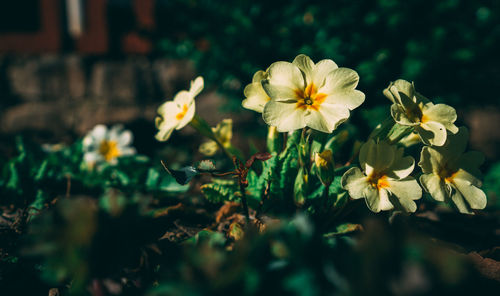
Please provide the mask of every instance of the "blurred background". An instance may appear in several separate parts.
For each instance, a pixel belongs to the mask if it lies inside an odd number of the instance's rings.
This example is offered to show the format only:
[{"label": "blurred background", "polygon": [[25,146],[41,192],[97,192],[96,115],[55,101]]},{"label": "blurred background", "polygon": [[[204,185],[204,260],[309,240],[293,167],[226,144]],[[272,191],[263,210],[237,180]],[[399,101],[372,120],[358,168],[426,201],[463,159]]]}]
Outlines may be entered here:
[{"label": "blurred background", "polygon": [[214,126],[228,111],[234,119],[236,127],[251,135],[262,122],[258,115],[241,108],[244,86],[251,81],[252,74],[278,60],[291,60],[299,53],[310,55],[315,61],[326,58],[332,59],[339,65],[355,69],[361,75],[360,88],[368,96],[363,108],[355,111],[353,118],[360,125],[370,127],[388,114],[388,101],[380,94],[390,81],[400,78],[414,81],[418,91],[435,101],[450,104],[459,111],[459,124],[467,124],[471,130],[472,148],[484,151],[490,160],[499,160],[497,146],[500,139],[500,120],[497,85],[500,80],[500,1],[490,0],[471,1],[457,0],[430,1],[412,0],[331,1],[279,0],[275,1],[167,0],[21,0],[1,2],[0,7],[0,131],[3,151],[14,134],[24,133],[44,142],[71,141],[84,134],[96,124],[124,123],[135,132],[139,151],[148,154],[155,145],[153,119],[160,103],[188,85],[188,81],[198,75],[204,75],[208,89],[197,100],[197,111]]}]

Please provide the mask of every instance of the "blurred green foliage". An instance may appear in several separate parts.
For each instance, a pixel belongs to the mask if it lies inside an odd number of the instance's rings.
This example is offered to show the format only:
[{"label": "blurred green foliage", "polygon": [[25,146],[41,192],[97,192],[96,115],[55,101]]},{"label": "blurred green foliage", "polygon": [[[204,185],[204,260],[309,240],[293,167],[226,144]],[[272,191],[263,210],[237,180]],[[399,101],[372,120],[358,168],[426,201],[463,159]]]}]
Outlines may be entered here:
[{"label": "blurred green foliage", "polygon": [[158,164],[153,166],[153,161],[146,156],[140,155],[119,158],[117,165],[111,165],[105,162],[99,164],[93,168],[89,167],[83,160],[82,142],[78,141],[70,146],[50,147],[45,149],[33,143],[27,143],[19,136],[16,140],[17,155],[8,160],[2,168],[2,182],[0,182],[0,205],[11,205],[22,206],[26,204],[31,204],[31,210],[40,210],[49,202],[61,196],[68,195],[73,191],[82,194],[101,194],[110,188],[114,188],[129,194],[136,192],[151,193],[181,193],[187,191],[188,186],[179,185],[171,175],[163,173],[164,169]]},{"label": "blurred green foliage", "polygon": [[235,98],[230,106],[233,111],[239,109],[243,86],[251,82],[252,74],[258,70],[267,68],[272,62],[279,60],[291,61],[300,52],[312,57],[315,61],[326,58],[333,59],[338,65],[355,69],[360,75],[360,87],[367,95],[366,105],[373,106],[380,94],[390,81],[400,78],[415,82],[423,93],[433,94],[434,101],[444,101],[457,107],[497,103],[497,94],[492,86],[500,77],[500,56],[496,53],[500,45],[500,2],[492,0],[471,1],[461,0],[428,1],[412,0],[403,1],[391,0],[350,1],[344,0],[333,1],[285,0],[270,1],[256,0],[230,1],[218,0],[160,0],[157,4],[158,33],[160,38],[157,47],[160,52],[172,57],[193,59],[200,73],[209,82]]}]

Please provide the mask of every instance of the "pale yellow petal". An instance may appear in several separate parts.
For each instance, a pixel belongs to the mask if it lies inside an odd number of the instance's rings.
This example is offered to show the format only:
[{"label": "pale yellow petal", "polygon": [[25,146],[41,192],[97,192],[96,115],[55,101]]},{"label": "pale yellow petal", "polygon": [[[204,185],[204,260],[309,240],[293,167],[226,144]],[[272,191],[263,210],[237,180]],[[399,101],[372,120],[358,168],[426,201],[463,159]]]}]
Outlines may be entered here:
[{"label": "pale yellow petal", "polygon": [[297,130],[302,128],[306,126],[305,119],[305,111],[300,108],[296,108],[296,103],[288,103],[271,100],[265,106],[263,112],[263,118],[266,123],[271,126],[276,126],[279,132],[285,132]]},{"label": "pale yellow petal", "polygon": [[473,213],[467,203],[460,191],[456,190],[455,190],[452,196],[452,200],[455,205],[459,211],[460,213],[467,214],[473,214]]},{"label": "pale yellow petal", "polygon": [[349,112],[348,109],[341,105],[335,105],[323,103],[320,107],[318,111],[311,110],[309,114],[306,115],[305,121],[307,126],[319,131],[327,133],[331,133],[337,126],[346,121],[349,116]]},{"label": "pale yellow petal", "polygon": [[450,186],[443,181],[438,175],[432,174],[424,174],[420,176],[420,182],[425,191],[426,191],[431,195],[433,199],[443,202],[451,196],[451,190]]},{"label": "pale yellow petal", "polygon": [[420,160],[418,164],[422,169],[423,173],[438,173],[441,169],[445,162],[445,159],[441,153],[437,150],[428,146],[422,147],[421,153]]},{"label": "pale yellow petal", "polygon": [[467,202],[471,209],[483,209],[486,207],[487,201],[486,195],[483,191],[472,184],[467,180],[455,178],[453,184]]},{"label": "pale yellow petal", "polygon": [[262,86],[260,79],[258,82],[254,82],[246,86],[244,90],[244,94],[246,98],[242,102],[242,106],[247,109],[255,111],[261,113],[263,112],[264,105],[271,99],[267,94]]},{"label": "pale yellow petal", "polygon": [[189,104],[193,101],[194,97],[190,92],[184,90],[179,92],[174,96],[173,102],[179,106],[180,107],[185,104]]},{"label": "pale yellow petal", "polygon": [[365,98],[365,94],[358,90],[353,89],[349,90],[344,90],[332,93],[326,97],[325,102],[332,104],[342,105],[351,110],[352,110],[360,106],[364,102]]},{"label": "pale yellow petal", "polygon": [[395,87],[400,95],[403,94],[407,97],[409,98],[413,98],[415,95],[415,89],[413,84],[407,81],[402,79],[398,79],[393,83],[393,87]]},{"label": "pale yellow petal", "polygon": [[165,119],[170,119],[170,121],[174,121],[175,117],[180,111],[181,110],[179,104],[178,104],[173,101],[168,101],[160,105],[160,106],[157,110],[158,114]]},{"label": "pale yellow petal", "polygon": [[174,125],[170,125],[165,122],[164,122],[160,124],[159,124],[158,128],[159,130],[155,136],[155,138],[159,141],[167,141],[171,135],[172,131],[174,130],[176,126]]},{"label": "pale yellow petal", "polygon": [[428,145],[441,146],[445,144],[447,137],[447,133],[446,129],[444,125],[438,122],[432,121],[422,123],[418,126],[415,127],[415,129],[421,138],[424,143]]},{"label": "pale yellow petal", "polygon": [[262,80],[267,79],[267,72],[262,70],[259,70],[254,74],[252,79],[252,83],[256,82],[261,83]]},{"label": "pale yellow petal", "polygon": [[417,181],[412,177],[406,177],[406,178],[399,180],[388,179],[389,186],[387,189],[398,199],[400,204],[404,207],[406,211],[411,212],[415,212],[417,207],[413,200],[417,200],[421,198],[422,194],[422,190]]},{"label": "pale yellow petal", "polygon": [[405,178],[413,172],[415,164],[415,160],[410,156],[403,156],[404,151],[403,147],[396,150],[394,157],[394,160],[391,166],[388,170],[388,176],[392,178],[399,179]]},{"label": "pale yellow petal", "polygon": [[435,105],[431,104],[426,104],[422,110],[423,115],[422,117],[422,121],[433,121],[438,122],[444,125],[446,129],[455,134],[458,132],[458,128],[454,124],[457,118],[456,110],[450,106],[443,104],[439,104]]},{"label": "pale yellow petal", "polygon": [[482,185],[482,181],[470,173],[462,169],[458,169],[452,176],[453,180],[461,180],[469,183],[477,187],[481,187]]},{"label": "pale yellow petal", "polygon": [[375,172],[382,172],[391,166],[394,160],[395,152],[395,147],[391,145],[384,141],[376,143],[374,140],[371,139],[361,147],[360,154],[359,158],[361,167],[364,168],[366,174],[370,175]]},{"label": "pale yellow petal", "polygon": [[351,198],[356,199],[365,198],[363,193],[366,187],[372,185],[368,183],[367,178],[361,171],[358,167],[354,167],[346,171],[342,177],[341,182],[342,188],[348,191]]},{"label": "pale yellow petal", "polygon": [[196,80],[191,81],[191,84],[189,92],[193,98],[196,96],[203,90],[204,86],[204,82],[203,77],[199,76],[195,79]]},{"label": "pale yellow petal", "polygon": [[351,90],[355,89],[359,81],[359,76],[356,71],[348,68],[337,68],[332,71],[326,75],[324,85],[320,88],[318,90],[319,93],[323,93],[329,95],[340,92],[341,93]]},{"label": "pale yellow petal", "polygon": [[281,89],[283,90],[278,92],[272,91],[268,91],[268,88],[264,87],[266,91],[272,99],[284,99],[289,96],[288,91],[286,97],[281,96],[284,89],[288,89],[295,90],[305,90],[305,82],[302,73],[299,68],[295,65],[291,63],[287,62],[275,62],[269,67],[268,72],[268,84],[275,88]]},{"label": "pale yellow petal", "polygon": [[396,103],[391,105],[390,112],[391,110],[391,116],[393,117],[394,121],[401,125],[410,126],[417,126],[421,123],[417,121],[416,121],[412,118],[408,117],[408,113],[406,111],[402,106],[403,105],[397,104]]},{"label": "pale yellow petal", "polygon": [[383,211],[390,210],[394,208],[393,204],[389,201],[389,192],[384,189],[377,190],[376,188],[370,186],[366,187],[363,193],[365,197],[367,206],[374,212],[378,212]]},{"label": "pale yellow petal", "polygon": [[303,72],[306,79],[306,84],[308,84],[312,82],[313,74],[315,67],[314,62],[307,56],[303,54],[300,54],[294,59],[292,63],[295,65]]},{"label": "pale yellow petal", "polygon": [[325,81],[326,78],[329,73],[338,68],[337,64],[331,60],[329,59],[325,59],[320,61],[315,65],[314,70],[312,74],[312,82],[319,88],[320,88],[324,85]]}]

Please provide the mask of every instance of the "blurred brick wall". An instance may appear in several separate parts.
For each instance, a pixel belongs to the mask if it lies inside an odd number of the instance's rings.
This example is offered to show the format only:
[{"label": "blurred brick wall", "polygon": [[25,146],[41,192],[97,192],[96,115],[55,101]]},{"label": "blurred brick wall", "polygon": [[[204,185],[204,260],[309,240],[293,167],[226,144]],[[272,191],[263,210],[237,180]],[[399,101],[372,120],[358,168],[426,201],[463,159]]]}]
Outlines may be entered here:
[{"label": "blurred brick wall", "polygon": [[188,86],[188,81],[195,76],[192,64],[186,61],[174,61],[166,59],[151,59],[143,57],[131,57],[118,60],[74,55],[58,55],[49,54],[32,56],[0,56],[0,132],[9,134],[24,131],[42,131],[59,135],[70,131],[80,135],[99,123],[129,122],[139,119],[153,121],[158,105],[167,98],[172,98],[175,92]]}]

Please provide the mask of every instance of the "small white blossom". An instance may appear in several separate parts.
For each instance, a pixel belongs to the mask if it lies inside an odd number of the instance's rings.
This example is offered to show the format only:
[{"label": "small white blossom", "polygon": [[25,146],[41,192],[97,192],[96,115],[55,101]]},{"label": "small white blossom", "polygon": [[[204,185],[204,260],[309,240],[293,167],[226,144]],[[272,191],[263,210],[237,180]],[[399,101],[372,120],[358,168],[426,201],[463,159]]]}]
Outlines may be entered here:
[{"label": "small white blossom", "polygon": [[136,153],[135,148],[131,147],[133,136],[131,132],[127,130],[124,130],[122,125],[116,125],[109,129],[103,125],[97,125],[84,137],[83,142],[84,161],[91,166],[100,162],[107,162],[113,164],[117,163],[117,158],[123,156],[132,155]]}]

